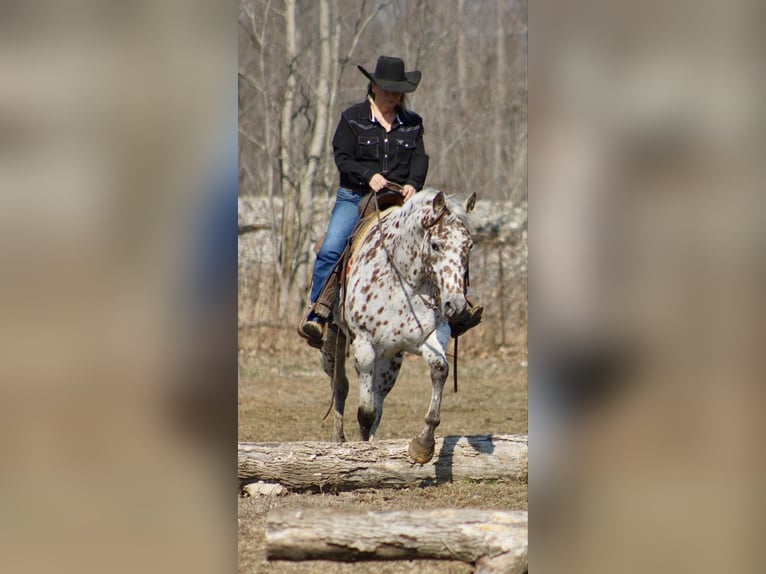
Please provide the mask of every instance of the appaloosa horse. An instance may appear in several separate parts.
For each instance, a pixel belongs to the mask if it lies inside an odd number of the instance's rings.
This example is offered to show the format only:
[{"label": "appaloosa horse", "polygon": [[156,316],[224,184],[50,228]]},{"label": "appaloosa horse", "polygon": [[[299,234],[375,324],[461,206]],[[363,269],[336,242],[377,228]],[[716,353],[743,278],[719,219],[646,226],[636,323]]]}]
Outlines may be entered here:
[{"label": "appaloosa horse", "polygon": [[435,190],[425,190],[416,194],[400,208],[393,208],[374,218],[372,224],[360,237],[348,263],[345,293],[340,297],[335,316],[336,325],[330,328],[322,352],[322,367],[332,379],[334,410],[333,441],[344,442],[343,416],[348,387],[345,371],[346,337],[350,342],[350,354],[359,378],[360,400],[357,416],[362,440],[372,440],[381,419],[383,401],[394,385],[400,369],[404,352],[421,355],[430,368],[432,393],[423,431],[410,442],[409,454],[416,462],[425,463],[432,458],[434,450],[434,430],[439,425],[442,393],[448,370],[446,350],[450,337],[449,318],[462,312],[466,305],[464,282],[472,240],[464,220],[475,204],[475,193],[461,206],[447,199],[443,193]]}]

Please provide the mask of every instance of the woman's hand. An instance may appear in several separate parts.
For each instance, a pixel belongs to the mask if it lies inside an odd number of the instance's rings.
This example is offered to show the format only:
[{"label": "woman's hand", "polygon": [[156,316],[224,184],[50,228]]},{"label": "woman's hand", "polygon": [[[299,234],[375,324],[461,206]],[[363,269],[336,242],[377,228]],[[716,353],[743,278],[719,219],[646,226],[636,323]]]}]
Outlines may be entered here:
[{"label": "woman's hand", "polygon": [[402,187],[402,191],[401,192],[403,196],[405,202],[416,193],[416,192],[415,188],[411,185],[407,184]]},{"label": "woman's hand", "polygon": [[380,174],[376,174],[369,180],[369,186],[376,192],[378,192],[387,186],[388,182],[385,177]]}]

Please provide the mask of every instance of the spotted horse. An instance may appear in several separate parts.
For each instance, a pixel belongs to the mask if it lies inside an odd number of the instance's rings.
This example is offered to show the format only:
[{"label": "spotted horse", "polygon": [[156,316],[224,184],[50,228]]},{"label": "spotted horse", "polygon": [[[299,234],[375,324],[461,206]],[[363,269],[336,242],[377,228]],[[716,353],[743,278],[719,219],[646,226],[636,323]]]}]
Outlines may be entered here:
[{"label": "spotted horse", "polygon": [[345,288],[338,300],[334,324],[329,330],[322,349],[322,368],[332,380],[334,417],[333,441],[345,442],[343,418],[348,389],[348,381],[345,370],[346,346],[358,376],[360,399],[357,416],[362,441],[372,441],[380,422],[384,400],[395,384],[405,352],[421,355],[430,368],[432,392],[423,430],[409,443],[409,455],[418,463],[427,463],[434,454],[434,432],[440,421],[441,398],[449,367],[446,352],[450,336],[449,318],[459,315],[466,307],[464,281],[472,239],[466,223],[466,216],[475,206],[475,193],[461,205],[446,197],[443,192],[429,189],[417,193],[401,207],[395,207],[375,216],[357,240],[347,265]]}]

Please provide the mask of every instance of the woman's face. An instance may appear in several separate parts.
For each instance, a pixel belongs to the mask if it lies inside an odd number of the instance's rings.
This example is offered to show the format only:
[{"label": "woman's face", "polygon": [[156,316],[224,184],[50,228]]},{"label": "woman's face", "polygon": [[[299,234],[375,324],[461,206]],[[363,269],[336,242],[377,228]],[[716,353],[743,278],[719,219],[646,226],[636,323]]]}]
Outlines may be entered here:
[{"label": "woman's face", "polygon": [[374,101],[381,111],[386,112],[392,111],[399,103],[402,97],[402,93],[385,91],[377,85],[373,83],[372,87],[374,95]]}]

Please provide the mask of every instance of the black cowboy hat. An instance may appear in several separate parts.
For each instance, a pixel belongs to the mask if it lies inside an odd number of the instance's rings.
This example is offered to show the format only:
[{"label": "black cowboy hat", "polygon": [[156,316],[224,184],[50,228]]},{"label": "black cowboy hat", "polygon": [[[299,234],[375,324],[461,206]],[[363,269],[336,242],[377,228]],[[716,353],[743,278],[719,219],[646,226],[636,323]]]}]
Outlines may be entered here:
[{"label": "black cowboy hat", "polygon": [[392,57],[380,56],[377,62],[375,73],[371,74],[360,65],[356,67],[370,80],[382,89],[386,91],[400,93],[406,93],[413,92],[416,88],[421,78],[421,71],[416,71],[404,72],[405,65],[403,59]]}]

